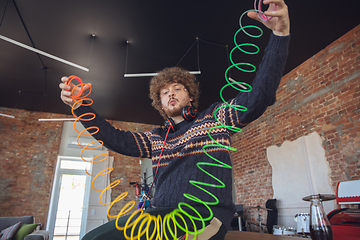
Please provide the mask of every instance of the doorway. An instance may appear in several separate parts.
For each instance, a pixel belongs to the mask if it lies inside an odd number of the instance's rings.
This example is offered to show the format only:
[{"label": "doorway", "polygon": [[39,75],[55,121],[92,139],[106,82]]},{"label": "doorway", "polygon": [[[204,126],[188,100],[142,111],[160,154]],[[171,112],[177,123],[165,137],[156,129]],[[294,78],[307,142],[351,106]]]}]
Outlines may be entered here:
[{"label": "doorway", "polygon": [[55,173],[54,182],[51,199],[47,227],[51,235],[50,239],[59,240],[79,240],[86,232],[86,227],[88,210],[90,185],[91,177],[85,173],[84,169],[87,168],[90,173],[91,171],[91,164],[84,162],[81,158],[69,157],[63,157],[59,156]]}]

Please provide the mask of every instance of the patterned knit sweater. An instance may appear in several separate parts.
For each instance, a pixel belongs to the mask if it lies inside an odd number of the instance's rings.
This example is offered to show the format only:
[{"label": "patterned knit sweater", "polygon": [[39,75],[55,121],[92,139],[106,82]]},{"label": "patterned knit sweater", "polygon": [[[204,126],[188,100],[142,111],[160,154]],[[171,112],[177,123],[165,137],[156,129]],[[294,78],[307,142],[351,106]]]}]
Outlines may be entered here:
[{"label": "patterned knit sweater", "polygon": [[[219,182],[202,171],[196,164],[200,162],[218,163],[204,153],[203,146],[214,143],[208,136],[210,128],[220,126],[214,117],[215,110],[222,106],[216,114],[217,119],[226,125],[239,127],[243,127],[261,116],[269,105],[275,104],[276,96],[276,91],[282,76],[288,52],[289,36],[283,37],[271,35],[269,43],[252,85],[253,89],[250,93],[240,93],[233,99],[229,101],[229,105],[239,105],[247,107],[247,111],[238,111],[230,107],[224,107],[225,103],[215,103],[207,109],[201,112],[192,122],[184,121],[178,124],[176,131],[168,135],[155,180],[156,189],[152,204],[157,207],[177,207],[179,202],[184,202],[194,206],[198,211],[208,214],[209,212],[204,205],[195,202],[184,197],[184,193],[192,195],[206,202],[215,202],[214,198],[204,191],[190,184],[190,180],[219,185]],[[155,128],[151,131],[137,133],[116,129],[97,114],[94,120],[86,122],[82,122],[85,127],[98,126],[101,130],[92,137],[104,141],[104,146],[113,151],[126,155],[152,159],[154,176],[166,133],[163,128]],[[230,225],[235,209],[232,199],[232,169],[219,166],[200,166],[204,170],[209,172],[224,183],[225,187],[220,188],[208,186],[201,186],[212,194],[220,201],[215,205],[209,205],[216,217],[230,230]],[[205,149],[208,154],[226,164],[232,166],[230,153],[228,149],[218,146],[212,146]],[[233,132],[223,127],[219,127],[210,131],[212,137],[216,142],[229,147]],[[74,111],[78,116],[87,112],[94,112],[91,107],[83,106]]]}]

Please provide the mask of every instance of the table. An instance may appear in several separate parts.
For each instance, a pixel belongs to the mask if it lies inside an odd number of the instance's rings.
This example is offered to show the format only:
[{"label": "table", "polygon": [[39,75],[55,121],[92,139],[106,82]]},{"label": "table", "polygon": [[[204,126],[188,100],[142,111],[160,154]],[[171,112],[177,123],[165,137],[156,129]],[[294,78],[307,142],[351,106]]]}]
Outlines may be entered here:
[{"label": "table", "polygon": [[294,240],[294,237],[289,236],[285,235],[276,235],[265,233],[254,232],[242,231],[228,231],[224,239],[225,240],[250,240]]}]

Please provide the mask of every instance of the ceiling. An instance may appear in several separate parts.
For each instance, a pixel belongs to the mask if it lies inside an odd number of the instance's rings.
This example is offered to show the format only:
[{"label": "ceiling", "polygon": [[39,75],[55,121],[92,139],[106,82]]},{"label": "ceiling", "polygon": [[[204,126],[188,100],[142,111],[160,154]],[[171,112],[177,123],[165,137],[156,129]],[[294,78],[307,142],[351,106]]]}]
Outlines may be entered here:
[{"label": "ceiling", "polygon": [[[167,67],[178,65],[192,71],[201,70],[201,74],[197,76],[201,92],[199,111],[216,101],[220,101],[219,91],[225,83],[224,73],[229,64],[228,53],[234,46],[233,36],[239,27],[239,17],[245,11],[253,8],[253,1],[206,1],[194,0],[170,1],[160,0],[156,1],[72,0],[53,1],[45,0],[0,0],[0,35],[7,37],[55,56],[88,68],[88,72],[33,52],[0,39],[0,107],[66,114],[70,113],[70,108],[61,102],[58,85],[62,76],[76,75],[86,82],[92,83],[93,90],[90,96],[94,101],[93,106],[99,114],[108,119],[153,124],[162,124],[162,118],[152,106],[148,94],[149,77],[124,77],[124,73],[153,73]],[[348,0],[345,5],[333,0],[325,1],[305,0],[301,1],[287,0],[291,21],[291,36],[290,52],[285,71],[287,73],[340,37],[360,23],[359,11],[360,1]],[[238,43],[247,42],[254,43],[260,47],[260,52],[256,57],[239,53],[234,54],[234,61],[239,62],[248,62],[258,66],[269,37],[270,31],[265,28],[262,38],[254,39],[241,34],[237,38]],[[251,83],[255,73],[243,73],[231,70],[231,76],[237,80]],[[236,95],[235,90],[229,89],[223,93],[226,100]],[[254,24],[260,26],[256,21],[243,17],[243,25]]]}]

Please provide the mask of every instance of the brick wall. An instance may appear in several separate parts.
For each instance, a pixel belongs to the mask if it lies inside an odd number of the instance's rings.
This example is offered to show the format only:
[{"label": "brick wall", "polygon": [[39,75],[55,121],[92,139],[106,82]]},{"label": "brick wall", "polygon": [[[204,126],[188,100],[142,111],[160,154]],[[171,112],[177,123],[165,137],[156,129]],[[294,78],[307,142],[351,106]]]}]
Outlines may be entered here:
[{"label": "brick wall", "polygon": [[[62,131],[63,122],[39,122],[38,118],[69,118],[69,115],[64,115],[13,109],[0,108],[0,112],[4,114],[15,115],[15,119],[0,116],[0,216],[15,216],[34,215],[36,222],[42,223],[45,229],[46,225],[52,186]],[[134,187],[130,186],[128,182],[135,181],[140,181],[139,177],[141,168],[138,158],[132,158],[124,156],[111,152],[109,156],[114,156],[114,170],[110,176],[112,182],[120,178],[121,182],[112,192],[112,198],[113,200],[120,194],[125,191],[129,192],[128,198],[114,206],[111,214],[116,214],[129,199],[135,199],[135,192]],[[152,129],[152,125],[112,121],[113,125],[124,130],[137,131],[146,131]]]},{"label": "brick wall", "polygon": [[273,106],[269,107],[263,116],[244,128],[242,133],[235,134],[232,139],[234,147],[238,148],[238,152],[233,152],[235,186],[237,202],[250,206],[265,205],[266,200],[272,198],[273,194],[272,183],[272,171],[266,155],[266,148],[275,145],[279,146],[285,141],[292,141],[316,131],[322,138],[322,144],[325,150],[325,156],[330,168],[330,181],[334,192],[339,181],[354,180],[360,179],[360,25],[339,39],[283,77],[277,93],[277,101]]},{"label": "brick wall", "polygon": [[70,117],[62,115],[10,109],[1,109],[3,113],[16,116],[16,119],[0,117],[0,159],[0,216],[15,216],[34,215],[36,221],[45,225],[47,217],[50,198],[51,188],[60,142],[62,127],[62,122],[49,122],[45,123],[37,121],[40,118],[53,118]]}]

